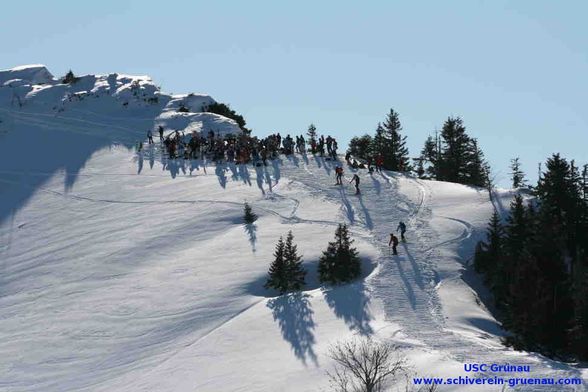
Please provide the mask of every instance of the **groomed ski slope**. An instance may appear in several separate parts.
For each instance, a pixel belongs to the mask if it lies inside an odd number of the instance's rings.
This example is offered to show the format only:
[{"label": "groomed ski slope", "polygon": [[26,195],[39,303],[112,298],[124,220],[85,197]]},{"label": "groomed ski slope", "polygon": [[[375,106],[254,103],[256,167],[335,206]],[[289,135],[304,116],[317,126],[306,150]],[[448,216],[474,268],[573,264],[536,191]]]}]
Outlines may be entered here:
[{"label": "groomed ski slope", "polygon": [[[362,334],[397,343],[419,376],[464,377],[463,363],[531,364],[533,377],[583,377],[580,370],[536,355],[513,351],[500,345],[501,330],[471,287],[483,292],[477,277],[466,267],[493,208],[486,191],[455,184],[419,180],[392,172],[370,175],[360,169],[362,194],[355,196],[351,185],[334,186],[334,163],[312,155],[285,157],[261,168],[164,159],[158,143],[138,153],[114,142],[119,131],[141,136],[151,117],[145,117],[139,130],[136,117],[109,117],[89,104],[81,111],[55,115],[28,108],[2,107],[0,113],[0,265],[0,391],[315,391],[329,388],[326,373],[333,365],[326,354],[330,344]],[[349,224],[364,264],[364,277],[352,284],[334,288],[321,287],[316,280],[316,262],[341,221]],[[308,271],[307,291],[283,297],[262,288],[277,238],[292,230]],[[399,256],[391,256],[386,242],[400,219],[408,223],[407,243],[399,245]],[[253,227],[242,226],[243,202],[248,201],[260,217]],[[501,388],[442,386],[441,391],[497,391]],[[501,210],[508,207],[510,192],[497,192],[495,206]],[[584,390],[584,386],[553,389],[527,386],[519,391]],[[345,168],[348,181],[353,170]]]}]

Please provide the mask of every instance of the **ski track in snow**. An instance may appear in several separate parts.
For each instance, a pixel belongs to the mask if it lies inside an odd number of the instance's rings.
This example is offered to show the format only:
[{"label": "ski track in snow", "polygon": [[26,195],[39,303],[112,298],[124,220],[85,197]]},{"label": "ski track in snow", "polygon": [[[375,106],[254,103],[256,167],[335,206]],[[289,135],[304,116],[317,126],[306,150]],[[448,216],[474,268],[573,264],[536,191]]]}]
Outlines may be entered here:
[{"label": "ski track in snow", "polygon": [[[496,349],[472,340],[446,329],[440,301],[437,294],[438,274],[435,270],[437,261],[440,257],[439,247],[468,240],[473,235],[473,226],[465,220],[447,216],[433,215],[430,207],[432,192],[423,181],[397,174],[393,175],[385,172],[362,176],[360,186],[361,192],[358,196],[348,193],[349,189],[333,190],[331,175],[323,176],[324,172],[311,170],[304,163],[302,169],[293,167],[283,170],[283,175],[314,189],[325,191],[324,197],[340,204],[347,213],[352,229],[359,227],[371,234],[368,238],[381,251],[376,274],[367,279],[369,293],[383,303],[387,320],[403,326],[403,331],[407,336],[422,342],[428,352],[440,352],[461,363],[503,363],[505,357],[512,357],[517,364],[529,365],[539,374],[556,377],[578,377],[578,371],[554,370],[549,360],[545,360],[539,355],[517,355],[510,349],[503,347]],[[457,237],[439,242],[429,223],[433,217],[453,221],[464,227],[463,232]],[[389,233],[395,232],[397,223],[402,220],[408,223],[407,242],[399,242],[399,256],[392,256],[387,246]],[[418,200],[410,200],[399,191],[398,187],[418,187]],[[543,386],[524,386],[523,391],[545,391]],[[581,390],[571,386],[560,390]],[[407,210],[397,205],[408,205]],[[322,160],[324,166],[330,162]],[[461,279],[457,276],[449,279]],[[364,205],[369,205],[369,210]]]}]

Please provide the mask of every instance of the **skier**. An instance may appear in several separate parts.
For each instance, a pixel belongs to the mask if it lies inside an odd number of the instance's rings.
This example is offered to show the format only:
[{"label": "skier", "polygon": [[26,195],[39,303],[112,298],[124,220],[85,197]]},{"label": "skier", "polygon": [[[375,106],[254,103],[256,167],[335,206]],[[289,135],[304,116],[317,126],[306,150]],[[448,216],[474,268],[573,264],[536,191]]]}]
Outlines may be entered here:
[{"label": "skier", "polygon": [[359,186],[360,180],[359,176],[356,174],[354,174],[354,175],[350,181],[350,183],[354,181],[355,181],[355,184],[356,194],[359,194],[360,192]]},{"label": "skier", "polygon": [[161,143],[162,142],[164,141],[164,137],[163,136],[164,130],[162,126],[160,125],[159,124],[158,130],[160,138]]},{"label": "skier", "polygon": [[406,226],[404,222],[400,221],[398,226],[397,228],[397,232],[400,231],[401,235],[402,242],[403,241],[405,241],[405,237],[404,235],[406,231]]},{"label": "skier", "polygon": [[392,233],[391,232],[390,237],[389,246],[392,246],[393,255],[397,255],[397,246],[399,242],[397,237]]},{"label": "skier", "polygon": [[337,166],[335,170],[336,176],[336,185],[343,185],[342,183],[343,173],[343,169],[341,166]]},{"label": "skier", "polygon": [[151,130],[150,129],[147,133],[148,140],[148,144],[154,144],[153,137]]}]

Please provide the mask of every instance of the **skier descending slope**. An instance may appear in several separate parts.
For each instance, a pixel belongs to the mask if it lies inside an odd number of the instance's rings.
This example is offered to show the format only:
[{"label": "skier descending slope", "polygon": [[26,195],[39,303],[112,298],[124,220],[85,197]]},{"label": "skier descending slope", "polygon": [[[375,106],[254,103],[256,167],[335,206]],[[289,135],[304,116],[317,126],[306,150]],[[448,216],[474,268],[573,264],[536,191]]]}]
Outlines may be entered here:
[{"label": "skier descending slope", "polygon": [[336,185],[343,185],[342,183],[343,173],[343,169],[341,166],[337,166],[335,170],[336,176]]},{"label": "skier descending slope", "polygon": [[406,226],[404,222],[402,221],[400,221],[397,228],[396,232],[400,231],[401,235],[401,237],[402,241],[406,241],[405,238]]},{"label": "skier descending slope", "polygon": [[359,194],[360,192],[359,186],[360,180],[359,176],[356,174],[354,174],[354,175],[350,181],[350,183],[354,181],[355,181],[355,184],[356,194]]},{"label": "skier descending slope", "polygon": [[392,247],[393,255],[397,255],[397,246],[399,242],[398,238],[392,233],[390,235],[389,247],[391,245]]}]

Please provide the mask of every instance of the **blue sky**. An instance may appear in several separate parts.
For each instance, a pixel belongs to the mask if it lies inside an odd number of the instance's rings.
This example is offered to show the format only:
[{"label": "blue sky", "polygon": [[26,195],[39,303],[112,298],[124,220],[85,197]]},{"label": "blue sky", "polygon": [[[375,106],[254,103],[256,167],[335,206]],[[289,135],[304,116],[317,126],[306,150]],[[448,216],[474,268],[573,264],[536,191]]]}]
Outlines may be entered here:
[{"label": "blue sky", "polygon": [[537,164],[555,151],[583,163],[588,162],[588,24],[588,1],[355,1],[178,1],[172,2],[104,0],[97,2],[52,1],[4,2],[0,7],[0,69],[31,63],[45,63],[55,75],[63,75],[70,67],[76,74],[120,72],[150,75],[167,93],[204,92],[242,112],[255,134],[303,132],[312,121],[321,133],[334,135],[346,143],[352,136],[373,131],[391,107],[399,112],[412,156],[417,156],[426,137],[441,127],[447,116],[462,116],[470,134],[477,137],[501,185],[508,185],[508,159],[519,155],[530,177],[536,180]]}]

